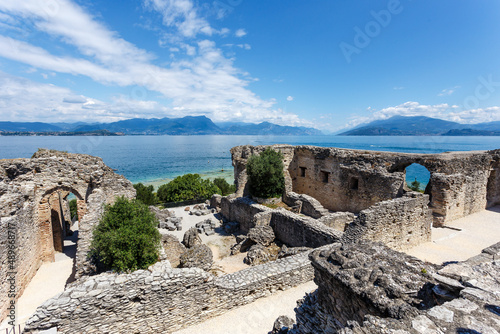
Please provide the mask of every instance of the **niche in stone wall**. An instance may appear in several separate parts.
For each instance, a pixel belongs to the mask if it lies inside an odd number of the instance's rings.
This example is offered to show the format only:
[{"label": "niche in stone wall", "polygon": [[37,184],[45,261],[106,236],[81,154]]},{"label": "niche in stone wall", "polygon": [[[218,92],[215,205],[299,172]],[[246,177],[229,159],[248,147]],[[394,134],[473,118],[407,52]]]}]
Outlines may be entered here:
[{"label": "niche in stone wall", "polygon": [[354,190],[358,190],[359,188],[359,179],[355,177],[351,177],[349,180],[349,189]]},{"label": "niche in stone wall", "polygon": [[329,181],[329,177],[330,173],[326,171],[321,171],[320,173],[320,177],[323,183],[328,183]]},{"label": "niche in stone wall", "polygon": [[308,168],[304,167],[299,167],[300,171],[300,175],[301,177],[305,177],[306,175],[306,169]]}]

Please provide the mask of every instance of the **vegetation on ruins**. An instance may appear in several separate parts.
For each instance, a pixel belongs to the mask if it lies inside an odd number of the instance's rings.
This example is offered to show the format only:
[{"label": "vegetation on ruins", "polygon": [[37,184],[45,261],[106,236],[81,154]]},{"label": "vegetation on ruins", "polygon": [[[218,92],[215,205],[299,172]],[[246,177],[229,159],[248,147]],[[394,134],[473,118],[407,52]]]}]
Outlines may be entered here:
[{"label": "vegetation on ruins", "polygon": [[70,211],[70,215],[71,219],[72,219],[77,216],[77,200],[75,199],[71,199],[69,203]]},{"label": "vegetation on ruins", "polygon": [[220,177],[214,179],[213,182],[220,190],[221,191],[221,195],[226,196],[235,192],[237,190],[236,189],[235,185],[230,185],[224,178]]},{"label": "vegetation on ruins", "polygon": [[410,189],[414,191],[421,192],[423,192],[423,190],[421,190],[421,184],[415,177],[415,179],[409,186]]},{"label": "vegetation on ruins", "polygon": [[157,194],[158,197],[161,202],[175,202],[193,200],[205,200],[210,198],[214,194],[221,194],[221,190],[211,181],[202,179],[199,174],[185,174],[185,175],[176,177],[175,179],[170,182],[159,187]]},{"label": "vegetation on ruins", "polygon": [[138,183],[133,185],[136,191],[136,199],[149,206],[150,205],[154,205],[158,203],[158,199],[156,193],[155,194],[153,185],[146,186],[141,183]]},{"label": "vegetation on ruins", "polygon": [[160,234],[157,228],[158,222],[154,214],[149,210],[148,206],[137,200],[130,200],[124,197],[117,197],[115,204],[106,206],[105,212],[100,222],[94,230],[90,254],[100,271],[113,270],[118,272],[129,271],[133,271],[139,269],[145,269],[159,260]]},{"label": "vegetation on ruins", "polygon": [[250,181],[250,193],[254,196],[262,198],[272,198],[281,196],[284,190],[285,185],[283,171],[283,156],[281,152],[277,152],[270,148],[268,148],[259,155],[254,155],[249,158],[246,169],[249,181]]}]

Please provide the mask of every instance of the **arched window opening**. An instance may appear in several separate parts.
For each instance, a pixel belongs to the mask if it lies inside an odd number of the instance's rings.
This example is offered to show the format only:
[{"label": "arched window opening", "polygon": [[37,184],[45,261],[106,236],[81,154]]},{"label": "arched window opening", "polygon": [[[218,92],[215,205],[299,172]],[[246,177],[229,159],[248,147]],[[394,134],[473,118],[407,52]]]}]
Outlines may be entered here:
[{"label": "arched window opening", "polygon": [[405,178],[406,186],[410,189],[408,190],[417,191],[423,193],[430,193],[429,187],[430,177],[430,173],[427,168],[417,163],[414,163],[405,168]]}]

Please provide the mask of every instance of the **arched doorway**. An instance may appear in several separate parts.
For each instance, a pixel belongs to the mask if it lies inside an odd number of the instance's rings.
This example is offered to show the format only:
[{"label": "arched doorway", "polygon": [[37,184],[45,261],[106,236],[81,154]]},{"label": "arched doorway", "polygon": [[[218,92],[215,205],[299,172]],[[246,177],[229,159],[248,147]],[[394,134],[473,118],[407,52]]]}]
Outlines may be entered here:
[{"label": "arched doorway", "polygon": [[422,193],[431,194],[431,186],[430,179],[431,175],[428,169],[422,165],[417,163],[413,163],[405,168],[405,186],[409,189],[407,190],[417,191]]},{"label": "arched doorway", "polygon": [[[68,199],[73,197],[76,201],[76,207],[77,215],[80,219],[86,214],[86,203],[78,191],[68,188],[57,188],[46,192],[39,204],[38,213],[38,219],[41,247],[42,262],[55,262],[56,252],[63,253],[69,253],[68,256],[73,257],[76,253],[76,245],[77,235],[73,236],[76,231],[77,234],[78,224],[73,224],[71,211]],[[69,246],[74,249],[65,249],[65,244]]]}]

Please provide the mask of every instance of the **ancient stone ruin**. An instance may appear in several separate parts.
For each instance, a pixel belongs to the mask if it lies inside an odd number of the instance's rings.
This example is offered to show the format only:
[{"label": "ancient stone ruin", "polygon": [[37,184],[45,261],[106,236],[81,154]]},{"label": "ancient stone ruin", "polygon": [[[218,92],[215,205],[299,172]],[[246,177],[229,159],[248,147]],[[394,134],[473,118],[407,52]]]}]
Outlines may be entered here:
[{"label": "ancient stone ruin", "polygon": [[[319,218],[324,215],[325,211],[358,213],[378,203],[402,197],[405,192],[409,190],[405,181],[405,168],[416,162],[430,171],[430,179],[425,191],[429,198],[429,206],[432,212],[434,226],[442,225],[449,221],[460,218],[496,205],[500,204],[500,150],[473,152],[453,152],[438,154],[417,154],[365,151],[307,146],[273,145],[272,148],[281,152],[283,157],[286,188],[283,200],[292,206],[297,202],[301,202],[302,206],[301,212],[315,218]],[[268,146],[239,146],[231,149],[238,197],[249,195],[249,188],[247,183],[246,164],[250,156],[261,152]],[[307,201],[309,195],[312,201]]]},{"label": "ancient stone ruin", "polygon": [[87,258],[90,243],[92,227],[99,221],[105,203],[112,203],[117,196],[135,197],[135,191],[130,182],[122,176],[116,174],[98,158],[92,156],[45,150],[39,150],[29,159],[0,160],[0,252],[2,266],[0,268],[1,285],[0,290],[0,313],[4,319],[9,302],[7,296],[8,284],[5,279],[9,270],[6,265],[8,253],[5,242],[8,236],[9,226],[16,232],[16,242],[14,252],[16,259],[16,276],[17,296],[21,295],[33,276],[44,261],[54,261],[55,251],[62,251],[63,245],[62,241],[66,232],[67,223],[71,221],[67,199],[70,193],[74,194],[77,200],[79,223],[79,238],[75,265],[77,278],[91,271]]},{"label": "ancient stone ruin", "polygon": [[[210,210],[217,210],[224,222],[223,229],[232,233],[239,230],[235,252],[246,251],[248,261],[256,263],[247,269],[218,277],[194,264],[195,268],[173,268],[168,260],[160,261],[148,269],[126,274],[106,273],[90,276],[92,268],[82,260],[91,235],[90,229],[100,217],[103,203],[110,202],[117,195],[134,196],[133,189],[128,181],[114,173],[97,158],[44,151],[38,153],[31,159],[1,161],[5,174],[1,184],[0,201],[10,204],[16,210],[2,212],[2,234],[5,219],[17,222],[21,228],[39,223],[40,204],[47,203],[55,207],[54,219],[65,216],[65,209],[57,211],[68,192],[73,192],[81,202],[79,208],[83,213],[84,243],[79,242],[78,277],[64,292],[41,305],[26,325],[26,332],[33,333],[54,327],[63,333],[168,333],[189,326],[260,298],[314,279],[319,289],[301,300],[296,310],[296,319],[279,318],[272,333],[497,333],[500,326],[498,270],[499,245],[485,249],[483,254],[464,262],[439,266],[426,263],[399,252],[430,240],[432,224],[438,226],[500,203],[500,151],[423,155],[359,151],[305,146],[273,145],[284,154],[286,189],[282,197],[289,209],[273,209],[255,202],[249,197],[245,166],[248,158],[263,151],[266,147],[241,146],[231,149],[238,193],[227,197],[213,196]],[[406,186],[405,168],[415,162],[425,165],[432,174],[424,194],[412,191]],[[185,247],[175,238],[164,238],[163,243],[173,262],[182,262],[181,253],[199,246],[194,227],[183,239]],[[55,250],[60,235],[50,230],[51,252]],[[26,195],[23,187],[28,181],[36,185],[33,195]],[[275,257],[268,256],[267,249],[278,244],[281,248]],[[24,255],[33,268],[43,260]]]}]

